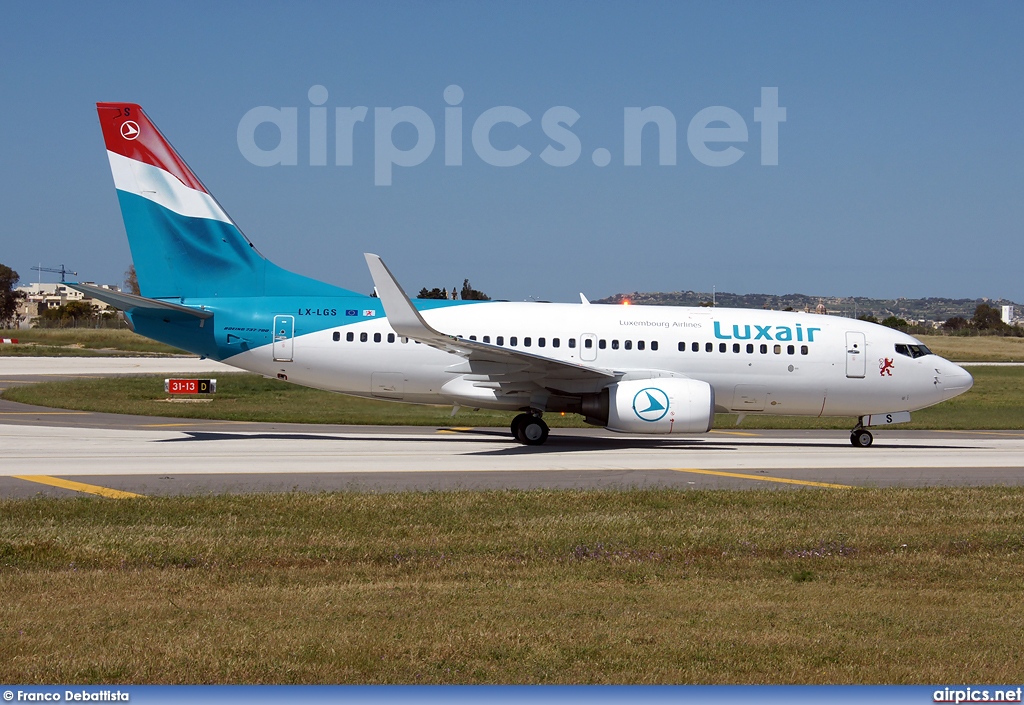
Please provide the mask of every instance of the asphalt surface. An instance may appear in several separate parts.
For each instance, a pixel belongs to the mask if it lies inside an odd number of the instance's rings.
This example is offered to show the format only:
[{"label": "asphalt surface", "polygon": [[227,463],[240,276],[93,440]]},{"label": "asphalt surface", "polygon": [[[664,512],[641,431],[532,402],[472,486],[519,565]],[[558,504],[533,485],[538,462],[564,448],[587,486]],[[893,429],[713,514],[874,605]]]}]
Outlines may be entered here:
[{"label": "asphalt surface", "polygon": [[[529,488],[630,488],[634,487],[824,489],[893,486],[1024,485],[1024,431],[979,431],[969,432],[880,430],[872,448],[853,448],[845,431],[768,431],[725,428],[700,436],[658,437],[615,434],[601,429],[554,429],[544,447],[526,447],[514,442],[505,428],[372,427],[193,420],[58,410],[0,401],[0,497],[104,495],[108,496],[202,494],[295,491],[386,491]],[[73,376],[110,374],[96,358],[76,368],[73,358],[47,358],[59,362],[49,373],[26,364],[15,371],[0,357],[0,387]],[[178,361],[165,370],[152,361],[139,367],[121,360],[109,366],[132,373],[211,373],[210,361],[194,361],[195,369]]]}]

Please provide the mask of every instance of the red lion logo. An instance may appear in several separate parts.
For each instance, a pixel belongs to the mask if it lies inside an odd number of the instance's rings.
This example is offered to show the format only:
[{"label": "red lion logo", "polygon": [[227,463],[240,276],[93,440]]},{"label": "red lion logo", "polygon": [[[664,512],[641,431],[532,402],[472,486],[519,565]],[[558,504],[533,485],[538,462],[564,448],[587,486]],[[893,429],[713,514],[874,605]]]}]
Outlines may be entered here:
[{"label": "red lion logo", "polygon": [[880,376],[892,376],[892,370],[894,367],[894,360],[889,358],[883,358],[879,360]]}]

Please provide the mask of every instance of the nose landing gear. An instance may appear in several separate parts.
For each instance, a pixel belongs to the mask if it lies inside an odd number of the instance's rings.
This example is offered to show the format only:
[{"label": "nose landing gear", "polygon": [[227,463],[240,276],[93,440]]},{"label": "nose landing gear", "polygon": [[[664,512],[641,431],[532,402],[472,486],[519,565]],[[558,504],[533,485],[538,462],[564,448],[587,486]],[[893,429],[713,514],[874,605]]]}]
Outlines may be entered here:
[{"label": "nose landing gear", "polygon": [[858,425],[851,433],[850,441],[853,446],[865,448],[871,446],[873,441],[873,436],[869,431],[865,429],[858,423]]}]

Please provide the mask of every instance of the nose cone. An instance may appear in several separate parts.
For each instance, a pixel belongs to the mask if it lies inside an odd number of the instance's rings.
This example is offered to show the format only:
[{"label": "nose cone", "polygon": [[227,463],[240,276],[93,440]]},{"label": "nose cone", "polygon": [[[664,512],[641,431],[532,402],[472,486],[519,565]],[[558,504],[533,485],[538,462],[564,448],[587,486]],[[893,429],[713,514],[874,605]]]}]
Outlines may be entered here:
[{"label": "nose cone", "polygon": [[938,378],[941,388],[945,393],[946,398],[951,398],[963,393],[972,388],[974,381],[972,375],[961,367],[953,363],[944,360],[942,367],[938,370],[939,374]]}]

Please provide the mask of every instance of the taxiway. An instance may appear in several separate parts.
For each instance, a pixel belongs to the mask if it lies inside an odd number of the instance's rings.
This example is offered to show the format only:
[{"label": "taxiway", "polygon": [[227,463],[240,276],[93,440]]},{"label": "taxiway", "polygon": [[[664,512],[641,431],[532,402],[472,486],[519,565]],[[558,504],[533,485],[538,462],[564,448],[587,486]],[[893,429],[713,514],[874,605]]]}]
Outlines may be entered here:
[{"label": "taxiway", "polygon": [[[616,434],[599,429],[554,429],[546,445],[532,448],[514,442],[505,428],[360,427],[188,420],[58,410],[0,401],[0,497],[89,493],[116,496],[235,492],[363,490],[372,491],[525,488],[578,488],[667,486],[687,488],[842,488],[892,486],[1024,485],[1024,431],[957,432],[880,430],[871,449],[852,448],[846,431],[777,431],[717,429],[704,436],[665,438]],[[5,364],[0,376],[10,383],[81,374],[104,374],[103,364],[94,360],[85,372],[72,366],[49,372],[28,366],[18,375]],[[129,368],[136,372],[198,373],[215,371],[207,361],[195,361],[198,369],[176,361],[169,370],[156,361]],[[122,360],[110,365],[121,369],[134,364]]]}]

